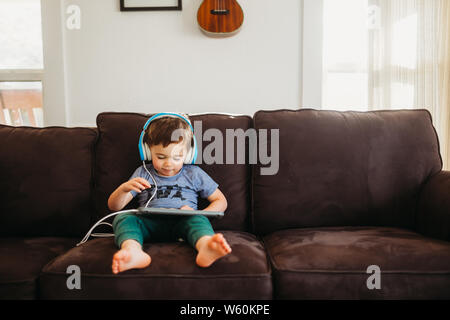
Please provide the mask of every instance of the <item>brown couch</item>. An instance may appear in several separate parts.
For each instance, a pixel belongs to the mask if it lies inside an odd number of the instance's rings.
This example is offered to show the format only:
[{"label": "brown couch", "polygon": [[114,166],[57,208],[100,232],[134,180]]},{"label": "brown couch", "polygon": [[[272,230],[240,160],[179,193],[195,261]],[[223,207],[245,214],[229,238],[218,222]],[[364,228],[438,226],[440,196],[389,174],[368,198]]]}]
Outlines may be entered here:
[{"label": "brown couch", "polygon": [[[116,249],[112,238],[95,238],[80,246],[74,246],[98,219],[109,213],[106,202],[110,193],[140,165],[136,139],[149,115],[133,113],[102,113],[97,118],[97,128],[65,128],[61,127],[35,128],[0,126],[0,279],[0,299],[443,299],[450,299],[450,172],[443,172],[437,137],[428,111],[337,112],[304,109],[296,111],[282,110],[257,112],[253,117],[210,114],[192,116],[192,121],[202,121],[203,131],[214,127],[225,134],[225,129],[279,129],[279,172],[275,175],[260,175],[261,164],[217,164],[199,165],[217,181],[230,203],[224,218],[211,220],[216,231],[223,232],[234,251],[208,269],[195,266],[195,251],[185,243],[147,243],[144,248],[152,257],[152,266],[141,270],[131,270],[117,275],[111,274],[111,259]],[[79,266],[81,273],[81,289],[69,289],[67,268],[72,265]],[[381,289],[369,289],[367,268],[374,265],[380,268]],[[276,141],[268,141],[269,151]],[[211,142],[203,141],[203,149]]]}]

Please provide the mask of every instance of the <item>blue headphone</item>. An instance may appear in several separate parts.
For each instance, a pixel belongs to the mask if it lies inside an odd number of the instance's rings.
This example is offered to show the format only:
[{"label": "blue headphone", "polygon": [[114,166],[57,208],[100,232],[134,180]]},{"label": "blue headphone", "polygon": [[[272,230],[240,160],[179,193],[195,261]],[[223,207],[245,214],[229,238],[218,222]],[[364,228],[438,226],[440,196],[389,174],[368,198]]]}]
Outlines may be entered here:
[{"label": "blue headphone", "polygon": [[191,147],[186,156],[184,163],[187,164],[195,164],[197,157],[197,145],[192,124],[187,118],[182,115],[177,113],[166,112],[164,113],[160,113],[156,114],[150,118],[148,120],[145,124],[141,133],[138,146],[140,155],[141,161],[151,161],[151,154],[149,146],[144,141],[145,132],[151,123],[153,121],[160,118],[166,117],[179,118],[185,121],[189,126],[192,132],[192,136]]}]

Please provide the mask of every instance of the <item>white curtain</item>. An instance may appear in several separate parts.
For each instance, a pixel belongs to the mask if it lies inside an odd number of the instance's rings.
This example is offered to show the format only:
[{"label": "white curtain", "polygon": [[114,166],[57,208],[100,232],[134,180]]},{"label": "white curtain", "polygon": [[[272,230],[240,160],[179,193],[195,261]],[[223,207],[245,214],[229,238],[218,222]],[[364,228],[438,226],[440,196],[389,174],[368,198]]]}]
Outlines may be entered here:
[{"label": "white curtain", "polygon": [[438,92],[439,98],[438,103],[438,107],[441,111],[439,121],[435,121],[438,125],[440,138],[441,150],[444,160],[444,168],[448,170],[450,167],[450,89],[450,1],[446,0],[441,0],[439,8],[440,14],[440,20],[438,32],[439,36],[439,45],[438,49],[439,55],[438,59],[439,67]]},{"label": "white curtain", "polygon": [[369,46],[368,61],[368,110],[387,109],[428,109],[432,115],[435,126],[439,136],[441,151],[445,169],[449,169],[450,151],[449,142],[450,92],[450,0],[369,0],[369,33],[368,42]]}]

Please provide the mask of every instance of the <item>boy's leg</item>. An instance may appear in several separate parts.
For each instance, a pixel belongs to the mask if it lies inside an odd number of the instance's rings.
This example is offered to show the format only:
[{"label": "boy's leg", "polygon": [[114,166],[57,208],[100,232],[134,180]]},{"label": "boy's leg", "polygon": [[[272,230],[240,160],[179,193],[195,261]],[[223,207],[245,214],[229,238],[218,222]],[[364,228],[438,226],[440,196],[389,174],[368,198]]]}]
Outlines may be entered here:
[{"label": "boy's leg", "polygon": [[175,230],[177,237],[181,237],[187,240],[190,245],[197,249],[198,253],[196,259],[196,263],[201,267],[207,267],[220,258],[230,253],[231,253],[231,248],[221,233],[215,234],[213,229],[208,219],[204,216],[199,216],[186,217],[180,221],[176,226]]},{"label": "boy's leg", "polygon": [[126,240],[132,239],[140,243],[142,247],[144,242],[151,240],[154,241],[171,241],[172,239],[170,235],[174,225],[178,221],[173,218],[151,217],[141,217],[129,213],[127,214],[120,214],[114,219],[113,224],[116,245],[120,248],[122,243]]},{"label": "boy's leg", "polygon": [[112,224],[115,236],[115,243],[120,249],[122,244],[125,240],[134,240],[142,246],[144,242],[144,239],[148,237],[148,231],[143,223],[140,218],[133,214],[126,213],[124,214],[120,214],[115,217]]},{"label": "boy's leg", "polygon": [[115,235],[115,243],[120,249],[113,257],[112,268],[112,272],[116,274],[131,269],[147,267],[151,262],[151,257],[141,249],[145,238],[148,237],[148,232],[139,217],[132,214],[122,214],[115,217],[113,223],[113,227]]},{"label": "boy's leg", "polygon": [[193,248],[196,248],[196,244],[199,239],[204,236],[213,236],[215,233],[213,229],[209,220],[205,216],[198,215],[182,218],[176,225],[174,231],[176,238],[182,238],[186,240]]}]

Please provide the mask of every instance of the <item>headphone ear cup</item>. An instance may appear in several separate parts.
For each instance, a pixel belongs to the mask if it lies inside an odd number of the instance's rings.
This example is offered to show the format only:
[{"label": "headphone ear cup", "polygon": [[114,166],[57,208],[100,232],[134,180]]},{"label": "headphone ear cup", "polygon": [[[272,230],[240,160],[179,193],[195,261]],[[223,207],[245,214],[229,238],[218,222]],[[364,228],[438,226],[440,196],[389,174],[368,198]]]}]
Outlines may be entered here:
[{"label": "headphone ear cup", "polygon": [[196,160],[197,150],[197,146],[195,136],[193,136],[191,142],[191,147],[187,154],[184,164],[195,164]]},{"label": "headphone ear cup", "polygon": [[184,164],[192,164],[193,152],[193,147],[191,147],[188,152],[185,159]]},{"label": "headphone ear cup", "polygon": [[150,161],[151,161],[151,152],[149,147],[147,143],[144,142],[144,152],[145,160]]}]

